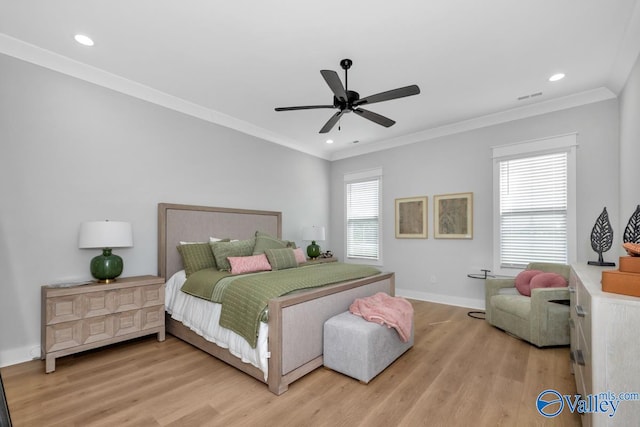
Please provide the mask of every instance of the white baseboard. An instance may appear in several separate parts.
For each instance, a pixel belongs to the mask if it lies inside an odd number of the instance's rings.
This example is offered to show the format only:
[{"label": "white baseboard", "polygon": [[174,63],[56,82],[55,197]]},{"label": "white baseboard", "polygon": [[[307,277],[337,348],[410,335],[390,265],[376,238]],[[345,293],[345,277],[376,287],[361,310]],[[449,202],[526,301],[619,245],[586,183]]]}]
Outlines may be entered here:
[{"label": "white baseboard", "polygon": [[476,309],[483,310],[485,309],[485,301],[481,299],[465,298],[446,295],[429,293],[399,288],[395,289],[396,296],[401,296],[406,298],[443,304]]},{"label": "white baseboard", "polygon": [[15,349],[0,351],[0,367],[4,367],[29,361],[36,359],[40,359],[40,346],[36,345],[29,346]]}]

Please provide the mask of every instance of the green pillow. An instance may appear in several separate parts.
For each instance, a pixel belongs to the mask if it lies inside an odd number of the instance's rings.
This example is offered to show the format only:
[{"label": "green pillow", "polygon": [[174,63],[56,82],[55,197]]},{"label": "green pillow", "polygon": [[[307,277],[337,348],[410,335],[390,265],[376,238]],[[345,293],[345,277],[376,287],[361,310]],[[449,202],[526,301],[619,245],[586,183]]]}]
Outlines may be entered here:
[{"label": "green pillow", "polygon": [[279,249],[287,247],[288,242],[283,241],[261,231],[257,231],[255,235],[256,241],[255,246],[253,250],[253,255],[258,255],[264,253],[266,249]]},{"label": "green pillow", "polygon": [[290,248],[282,248],[280,249],[266,249],[265,253],[270,264],[273,270],[280,270],[297,267],[298,265],[295,257],[294,250]]},{"label": "green pillow", "polygon": [[221,271],[231,271],[231,266],[227,258],[230,257],[235,257],[252,256],[256,239],[253,238],[245,240],[240,240],[228,242],[211,242],[210,244],[217,267]]},{"label": "green pillow", "polygon": [[192,274],[200,270],[207,268],[217,268],[215,259],[210,247],[209,243],[205,242],[199,243],[191,243],[179,245],[178,244],[177,249],[181,256],[186,275],[188,277]]}]

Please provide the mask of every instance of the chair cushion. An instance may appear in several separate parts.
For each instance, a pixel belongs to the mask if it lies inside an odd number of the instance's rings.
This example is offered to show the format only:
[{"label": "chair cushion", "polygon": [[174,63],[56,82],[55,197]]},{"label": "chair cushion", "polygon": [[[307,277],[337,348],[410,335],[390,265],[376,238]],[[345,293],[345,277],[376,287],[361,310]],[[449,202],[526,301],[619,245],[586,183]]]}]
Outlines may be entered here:
[{"label": "chair cushion", "polygon": [[518,288],[512,287],[509,287],[505,288],[500,288],[497,293],[499,295],[521,295],[517,289]]},{"label": "chair cushion", "polygon": [[512,314],[523,319],[529,319],[531,308],[531,302],[530,298],[520,295],[494,295],[490,300],[492,308],[498,310]]},{"label": "chair cushion", "polygon": [[530,282],[530,289],[540,288],[561,287],[567,287],[567,281],[562,275],[555,273],[541,273],[533,277]]},{"label": "chair cushion", "polygon": [[530,287],[530,283],[533,277],[544,272],[540,270],[531,269],[533,270],[525,270],[521,272],[516,276],[515,281],[515,285],[518,291],[522,295],[527,296],[531,296]]}]

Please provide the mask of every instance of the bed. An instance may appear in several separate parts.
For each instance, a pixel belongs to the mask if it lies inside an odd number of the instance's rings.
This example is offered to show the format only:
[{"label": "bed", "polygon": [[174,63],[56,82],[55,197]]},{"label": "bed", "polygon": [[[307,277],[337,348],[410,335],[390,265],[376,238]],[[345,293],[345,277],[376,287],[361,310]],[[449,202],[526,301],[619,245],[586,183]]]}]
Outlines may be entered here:
[{"label": "bed", "polygon": [[[217,342],[209,334],[186,319],[187,313],[174,314],[176,298],[181,301],[180,306],[214,304],[179,292],[180,275],[184,274],[181,257],[176,247],[182,242],[207,241],[210,237],[219,236],[235,239],[249,239],[259,230],[282,239],[282,212],[159,203],[158,208],[158,265],[159,275],[167,280],[167,300],[166,331],[266,384],[272,393],[279,395],[285,392],[290,384],[323,364],[323,326],[325,321],[337,314],[347,310],[354,299],[372,295],[378,292],[395,293],[395,273],[379,273],[372,276],[297,292],[268,300],[268,321],[260,326],[260,333],[254,355],[248,355],[234,347],[234,343]],[[241,342],[235,336],[231,341]],[[234,335],[223,329],[224,334]],[[198,310],[210,312],[208,308]]]}]

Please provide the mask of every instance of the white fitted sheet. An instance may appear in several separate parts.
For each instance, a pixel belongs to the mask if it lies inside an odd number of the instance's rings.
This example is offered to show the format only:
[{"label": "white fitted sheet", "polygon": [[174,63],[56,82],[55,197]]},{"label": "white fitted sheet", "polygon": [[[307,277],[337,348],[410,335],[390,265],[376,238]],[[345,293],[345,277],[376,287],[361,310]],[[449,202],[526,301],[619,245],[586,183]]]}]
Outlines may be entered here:
[{"label": "white fitted sheet", "polygon": [[221,347],[229,349],[230,353],[239,358],[245,363],[249,363],[262,371],[266,382],[268,375],[268,326],[265,322],[260,323],[257,345],[255,349],[242,337],[234,332],[219,325],[219,320],[221,309],[221,305],[185,293],[180,290],[186,279],[185,271],[181,270],[173,275],[166,283],[165,298],[165,308],[172,318],[182,323],[193,331],[207,340]]}]

